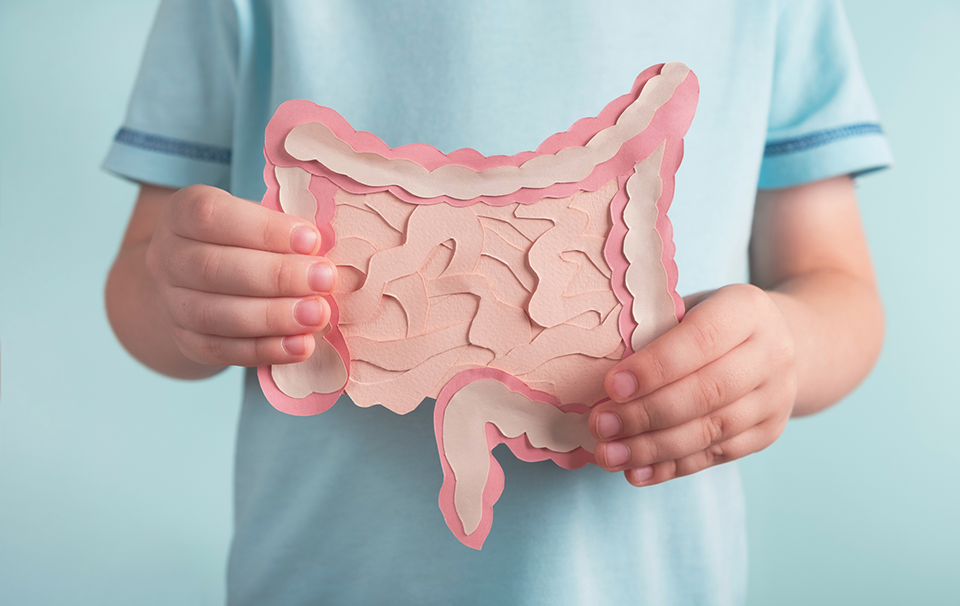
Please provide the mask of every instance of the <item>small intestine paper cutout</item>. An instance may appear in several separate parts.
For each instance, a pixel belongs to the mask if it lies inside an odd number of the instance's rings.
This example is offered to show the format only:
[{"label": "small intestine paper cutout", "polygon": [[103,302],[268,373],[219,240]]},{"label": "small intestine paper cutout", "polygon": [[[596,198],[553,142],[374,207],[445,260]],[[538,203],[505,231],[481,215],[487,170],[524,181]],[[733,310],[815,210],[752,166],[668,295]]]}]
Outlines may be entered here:
[{"label": "small intestine paper cutout", "polygon": [[659,336],[682,318],[671,226],[665,214],[671,202],[685,134],[693,118],[699,93],[697,78],[685,65],[674,63],[649,68],[638,77],[630,93],[610,102],[597,117],[580,120],[565,132],[550,137],[534,152],[488,157],[468,148],[447,154],[422,143],[392,149],[371,133],[355,131],[336,111],[303,100],[290,101],[280,106],[266,130],[265,206],[315,221],[323,236],[321,252],[339,266],[340,286],[328,299],[332,312],[331,324],[317,336],[314,356],[302,363],[259,368],[259,378],[266,397],[280,412],[309,416],[327,411],[344,392],[360,407],[381,405],[400,415],[412,411],[427,398],[435,398],[435,434],[444,478],[438,501],[446,523],[460,542],[479,550],[491,529],[494,505],[504,488],[503,472],[491,451],[501,442],[524,461],[550,460],[571,470],[593,462],[595,442],[587,428],[586,413],[605,398],[602,378],[616,362]]}]

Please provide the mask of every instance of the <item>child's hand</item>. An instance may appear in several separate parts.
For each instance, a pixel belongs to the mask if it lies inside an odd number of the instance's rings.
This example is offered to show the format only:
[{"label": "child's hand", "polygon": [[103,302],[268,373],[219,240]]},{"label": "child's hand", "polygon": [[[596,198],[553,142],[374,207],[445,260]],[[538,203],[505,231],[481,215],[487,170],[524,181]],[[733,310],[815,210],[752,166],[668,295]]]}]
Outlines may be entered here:
[{"label": "child's hand", "polygon": [[606,375],[605,388],[612,401],[596,406],[589,418],[591,432],[600,442],[596,450],[597,463],[609,471],[624,470],[627,481],[637,486],[659,483],[757,452],[773,443],[781,434],[791,414],[797,392],[793,337],[783,315],[767,293],[752,285],[732,285],[703,296],[687,297],[686,304],[693,305],[680,324],[657,340],[620,362]]},{"label": "child's hand", "polygon": [[312,335],[328,323],[331,309],[322,297],[333,290],[338,276],[334,265],[322,257],[313,256],[321,246],[317,227],[295,216],[276,212],[210,187],[191,186],[173,194],[159,212],[151,241],[146,251],[146,265],[154,282],[161,314],[183,355],[196,362],[213,366],[255,366],[300,361],[309,356],[315,346]]},{"label": "child's hand", "polygon": [[322,297],[336,288],[337,274],[334,264],[316,255],[320,247],[320,235],[315,225],[291,215],[277,212],[211,187],[192,186],[179,191],[151,185],[143,185],[106,285],[107,315],[118,338],[137,359],[156,371],[178,378],[203,378],[231,365],[252,366],[297,362],[308,358],[315,348],[313,335],[329,322],[330,308]]},{"label": "child's hand", "polygon": [[735,285],[685,300],[689,311],[680,325],[618,364],[606,375],[605,388],[613,401],[596,406],[589,416],[590,429],[600,442],[596,450],[597,463],[609,470],[622,470],[632,485],[650,485],[693,473],[756,452],[772,444],[782,432],[789,417],[814,413],[838,401],[864,378],[879,354],[883,332],[883,316],[851,177],[844,176],[784,189],[760,191],[757,198],[750,248],[750,277],[757,286]]}]

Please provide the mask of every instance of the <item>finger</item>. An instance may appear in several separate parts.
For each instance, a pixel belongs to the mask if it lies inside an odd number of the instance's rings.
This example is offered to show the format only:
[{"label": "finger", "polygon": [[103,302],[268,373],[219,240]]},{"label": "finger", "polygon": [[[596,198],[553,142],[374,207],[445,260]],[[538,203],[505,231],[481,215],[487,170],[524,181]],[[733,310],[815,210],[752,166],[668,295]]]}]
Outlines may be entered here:
[{"label": "finger", "polygon": [[314,254],[319,250],[320,234],[316,226],[301,218],[264,207],[252,201],[237,198],[220,189],[203,186],[192,186],[174,194],[170,199],[171,227],[174,233],[186,238],[208,243],[280,253]]},{"label": "finger", "polygon": [[293,335],[317,332],[326,325],[330,318],[330,306],[322,297],[292,298],[271,298],[245,297],[207,293],[175,287],[167,292],[167,305],[172,318],[180,327],[193,332],[208,335],[242,338]]},{"label": "finger", "polygon": [[769,394],[762,390],[755,390],[736,401],[718,410],[678,426],[646,433],[611,442],[602,442],[598,444],[595,452],[598,463],[607,470],[614,471],[630,468],[638,468],[688,456],[730,439],[763,422],[770,416],[770,408],[764,403]]},{"label": "finger", "polygon": [[648,466],[625,470],[624,475],[627,481],[634,486],[650,486],[702,471],[710,467],[736,460],[765,449],[781,435],[786,424],[786,420],[770,419],[730,439],[688,456],[675,460],[666,461]]},{"label": "finger", "polygon": [[590,413],[589,426],[594,436],[599,440],[608,440],[675,426],[706,415],[746,395],[761,384],[756,368],[761,368],[765,351],[760,344],[748,340],[717,360],[713,361],[697,371],[661,388],[650,394],[626,403],[605,402],[596,406]]},{"label": "finger", "polygon": [[[621,361],[608,372],[605,379],[605,390],[612,400],[622,402],[648,394],[697,370],[745,341],[755,329],[755,318],[743,311],[761,305],[759,299],[765,296],[761,290],[748,285],[738,285],[738,289],[722,289],[714,293],[689,311],[681,323],[644,348]],[[755,305],[750,302],[757,298]]]},{"label": "finger", "polygon": [[180,329],[175,329],[178,345],[186,356],[199,363],[216,366],[239,366],[252,367],[277,364],[286,364],[304,361],[312,355],[315,347],[314,336],[309,334],[279,337],[237,338],[203,335]]},{"label": "finger", "polygon": [[317,294],[328,294],[335,289],[338,280],[336,267],[327,258],[292,254],[279,254],[243,248],[213,245],[185,239],[177,246],[178,254],[158,259],[168,280],[172,285],[203,292],[258,297],[296,297]]}]

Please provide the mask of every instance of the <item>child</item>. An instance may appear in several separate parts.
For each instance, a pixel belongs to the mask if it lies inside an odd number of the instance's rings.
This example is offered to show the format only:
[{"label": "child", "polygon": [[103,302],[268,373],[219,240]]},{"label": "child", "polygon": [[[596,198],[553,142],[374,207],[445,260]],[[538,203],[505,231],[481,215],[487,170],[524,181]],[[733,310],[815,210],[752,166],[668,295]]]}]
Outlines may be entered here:
[{"label": "child", "polygon": [[[264,399],[253,371],[248,371],[237,445],[235,532],[228,572],[228,601],[237,604],[391,603],[740,604],[745,600],[746,559],[742,497],[736,464],[720,465],[765,448],[779,436],[790,416],[813,413],[837,401],[866,375],[880,348],[882,315],[850,176],[882,167],[890,160],[841,10],[835,0],[678,0],[669,3],[433,1],[324,3],[301,0],[167,0],[161,6],[125,123],[106,161],[107,168],[144,184],[107,286],[107,308],[118,338],[144,364],[174,377],[202,378],[230,365],[253,366],[305,360],[330,312],[322,297],[336,288],[335,266],[315,254],[320,245],[315,225],[254,205],[263,194],[263,130],[275,108],[286,99],[303,98],[337,109],[355,128],[374,132],[392,146],[422,141],[446,151],[469,146],[489,155],[524,151],[626,92],[639,72],[658,62],[682,60],[698,74],[702,92],[671,210],[686,317],[678,327],[612,368],[604,384],[612,400],[590,414],[599,465],[569,473],[549,463],[529,464],[497,451],[507,481],[493,530],[480,553],[466,548],[449,535],[435,501],[441,479],[428,405],[402,417],[379,407],[360,410],[345,398],[322,416],[299,418],[278,413]],[[632,487],[607,471],[622,471]]]}]

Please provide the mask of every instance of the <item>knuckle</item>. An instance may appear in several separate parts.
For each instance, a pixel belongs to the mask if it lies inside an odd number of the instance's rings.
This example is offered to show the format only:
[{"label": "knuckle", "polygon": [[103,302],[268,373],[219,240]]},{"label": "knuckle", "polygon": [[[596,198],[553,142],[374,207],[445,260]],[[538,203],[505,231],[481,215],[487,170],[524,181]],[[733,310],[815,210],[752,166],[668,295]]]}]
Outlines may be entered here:
[{"label": "knuckle", "polygon": [[265,361],[270,359],[271,349],[271,340],[268,338],[258,338],[254,340],[253,352],[255,359],[253,365],[260,365]]},{"label": "knuckle", "polygon": [[702,416],[719,407],[725,402],[726,396],[726,391],[721,381],[706,373],[699,373],[698,377],[695,383],[696,387],[694,395],[695,403],[698,413]]},{"label": "knuckle", "polygon": [[679,463],[676,459],[659,464],[655,466],[655,473],[654,477],[660,479],[660,481],[666,481],[680,477],[679,468]]},{"label": "knuckle", "polygon": [[729,454],[723,443],[719,442],[720,443],[713,444],[704,450],[706,464],[704,468],[721,464],[727,462],[729,459]]},{"label": "knuckle", "polygon": [[229,359],[229,354],[226,340],[221,338],[206,338],[202,340],[202,352],[205,360],[208,364],[227,365],[231,363]]},{"label": "knuckle", "polygon": [[657,440],[651,438],[647,436],[643,436],[631,445],[632,461],[629,463],[634,466],[652,464],[661,461],[662,450]]},{"label": "knuckle", "polygon": [[681,458],[677,461],[675,473],[677,477],[684,477],[698,472],[710,466],[709,459],[709,455],[704,451]]},{"label": "knuckle", "polygon": [[205,188],[194,190],[189,198],[191,202],[188,206],[182,218],[189,221],[201,233],[207,233],[213,230],[219,223],[221,219],[221,206],[216,196],[211,195]]},{"label": "knuckle", "polygon": [[277,301],[275,302],[264,304],[262,308],[262,318],[263,324],[268,334],[275,335],[284,334],[290,329],[292,320],[294,317],[292,306],[286,302]]},{"label": "knuckle", "polygon": [[288,288],[292,282],[292,272],[290,268],[290,262],[285,259],[280,259],[275,261],[272,272],[273,280],[273,286],[276,294],[287,292]]},{"label": "knuckle", "polygon": [[722,334],[722,330],[714,320],[700,319],[700,321],[692,324],[692,337],[700,351],[708,352],[715,351],[721,342]]},{"label": "knuckle", "polygon": [[638,356],[637,362],[634,366],[634,373],[638,382],[638,386],[642,391],[650,386],[660,386],[666,383],[669,376],[669,370],[661,357],[651,352],[642,349]]},{"label": "knuckle", "polygon": [[258,236],[259,239],[258,244],[260,249],[265,250],[271,248],[272,241],[275,239],[274,235],[277,229],[275,218],[271,215],[265,220],[260,223],[260,228]]},{"label": "knuckle", "polygon": [[760,288],[752,284],[739,284],[730,286],[731,290],[736,290],[738,298],[743,304],[747,305],[749,309],[755,309],[770,303],[769,296]]},{"label": "knuckle", "polygon": [[654,415],[652,412],[649,400],[641,399],[630,405],[628,409],[630,412],[630,419],[634,425],[633,429],[638,433],[649,431],[654,428]]},{"label": "knuckle", "polygon": [[724,439],[725,423],[720,415],[709,415],[704,417],[702,422],[703,442],[709,448],[716,446]]},{"label": "knuckle", "polygon": [[184,311],[191,316],[191,320],[197,331],[207,334],[211,334],[215,332],[215,312],[212,311],[210,304],[202,299],[189,306],[189,311]]},{"label": "knuckle", "polygon": [[290,255],[281,255],[275,262],[272,274],[274,279],[273,284],[276,294],[287,294],[292,295],[299,294],[308,290],[305,286],[306,274],[298,258]]},{"label": "knuckle", "polygon": [[197,255],[197,265],[199,269],[199,276],[204,284],[209,285],[218,283],[222,274],[222,266],[223,258],[219,247],[211,247],[206,248]]},{"label": "knuckle", "polygon": [[268,213],[261,224],[261,234],[260,232],[261,246],[265,249],[290,250],[290,238],[294,228],[290,224],[291,216],[284,213]]}]

